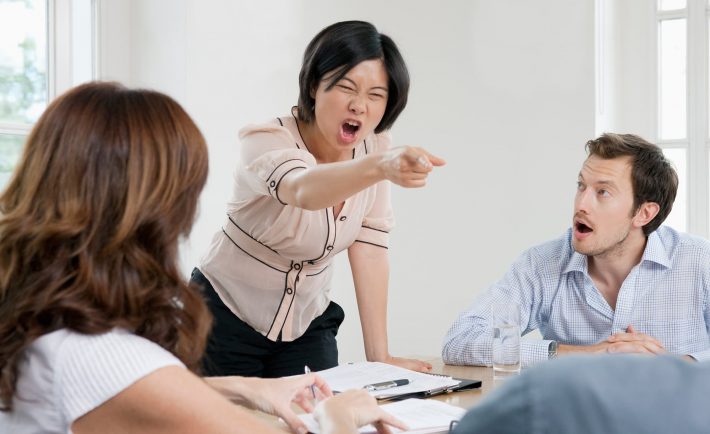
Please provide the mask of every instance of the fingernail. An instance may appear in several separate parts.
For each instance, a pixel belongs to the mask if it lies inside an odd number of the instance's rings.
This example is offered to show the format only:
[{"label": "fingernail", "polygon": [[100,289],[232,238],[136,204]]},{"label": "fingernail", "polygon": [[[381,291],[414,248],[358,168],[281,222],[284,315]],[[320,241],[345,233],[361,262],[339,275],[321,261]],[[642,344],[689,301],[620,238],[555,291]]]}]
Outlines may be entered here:
[{"label": "fingernail", "polygon": [[308,429],[304,427],[299,427],[298,429],[298,433],[301,434],[306,434],[308,433]]},{"label": "fingernail", "polygon": [[419,156],[417,160],[419,164],[425,167],[428,167],[430,163],[429,162],[425,157],[421,156]]}]

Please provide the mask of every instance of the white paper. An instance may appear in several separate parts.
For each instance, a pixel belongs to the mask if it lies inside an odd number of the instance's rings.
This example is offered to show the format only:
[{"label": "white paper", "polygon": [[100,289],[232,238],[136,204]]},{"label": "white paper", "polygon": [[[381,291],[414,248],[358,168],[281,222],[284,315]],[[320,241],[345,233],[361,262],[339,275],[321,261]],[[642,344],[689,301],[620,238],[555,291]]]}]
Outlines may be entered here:
[{"label": "white paper", "polygon": [[[465,413],[465,409],[435,400],[417,399],[409,399],[401,401],[382,405],[381,408],[406,424],[410,430],[404,431],[391,427],[392,433],[422,433],[447,432],[452,420],[460,420]],[[320,427],[312,414],[303,414],[299,416],[305,423],[309,431],[316,434],[320,433]],[[372,425],[368,425],[360,428],[359,432],[368,434],[378,432]]]},{"label": "white paper", "polygon": [[345,364],[329,369],[317,372],[328,384],[335,391],[341,392],[351,389],[361,389],[370,384],[403,379],[409,380],[409,384],[378,391],[370,391],[371,395],[377,398],[384,398],[411,393],[428,391],[458,385],[459,381],[446,376],[441,376],[422,373],[379,362],[358,362]]}]

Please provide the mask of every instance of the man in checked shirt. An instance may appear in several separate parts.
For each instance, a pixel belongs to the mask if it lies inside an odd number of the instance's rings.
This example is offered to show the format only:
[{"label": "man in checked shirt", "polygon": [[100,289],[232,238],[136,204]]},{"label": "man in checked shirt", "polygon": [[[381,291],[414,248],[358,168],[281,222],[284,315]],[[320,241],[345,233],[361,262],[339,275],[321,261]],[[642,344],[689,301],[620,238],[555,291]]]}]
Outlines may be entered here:
[{"label": "man in checked shirt", "polygon": [[492,328],[490,323],[492,304],[512,301],[520,305],[521,334],[540,329],[543,340],[521,340],[521,363],[525,367],[546,359],[569,354],[618,353],[675,354],[690,360],[710,360],[710,241],[678,232],[661,224],[671,211],[678,187],[678,176],[660,148],[635,135],[625,134],[605,134],[586,143],[588,156],[579,172],[572,226],[563,236],[525,251],[501,280],[493,285],[456,319],[444,341],[442,356],[445,363],[468,365],[491,365]]}]

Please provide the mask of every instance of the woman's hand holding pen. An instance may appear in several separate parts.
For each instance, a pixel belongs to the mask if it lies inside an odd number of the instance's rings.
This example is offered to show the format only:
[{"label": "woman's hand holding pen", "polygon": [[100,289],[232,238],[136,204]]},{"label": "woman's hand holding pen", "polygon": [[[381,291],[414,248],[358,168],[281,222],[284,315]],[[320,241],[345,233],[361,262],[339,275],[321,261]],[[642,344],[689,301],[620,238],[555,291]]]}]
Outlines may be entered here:
[{"label": "woman's hand holding pen", "polygon": [[317,400],[333,396],[332,390],[322,378],[315,374],[269,379],[242,377],[211,377],[205,379],[209,384],[232,401],[282,418],[293,432],[300,433],[306,433],[307,429],[301,420],[297,416],[291,407],[292,402],[296,404],[306,412],[312,412],[315,406],[314,397],[315,392]]},{"label": "woman's hand holding pen", "polygon": [[314,416],[319,423],[322,432],[333,434],[347,434],[356,433],[359,427],[372,423],[376,428],[379,434],[391,434],[388,424],[403,430],[407,429],[405,424],[380,408],[377,404],[376,400],[365,391],[361,390],[349,390],[319,403],[314,412]]},{"label": "woman's hand holding pen", "polygon": [[422,187],[426,185],[426,179],[435,166],[443,166],[446,162],[442,159],[431,154],[422,148],[405,146],[391,149],[381,154],[379,163],[379,167],[385,178],[394,183],[403,187],[412,188]]}]

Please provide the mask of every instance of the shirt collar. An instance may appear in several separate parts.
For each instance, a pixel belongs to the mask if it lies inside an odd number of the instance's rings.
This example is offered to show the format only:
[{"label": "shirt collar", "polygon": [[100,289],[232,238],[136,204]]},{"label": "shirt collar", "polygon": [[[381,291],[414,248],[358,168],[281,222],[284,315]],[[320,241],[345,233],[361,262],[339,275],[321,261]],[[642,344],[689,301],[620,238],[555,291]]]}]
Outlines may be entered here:
[{"label": "shirt collar", "polygon": [[671,263],[669,256],[657,231],[653,231],[648,237],[647,243],[641,261],[651,261],[670,269]]},{"label": "shirt collar", "polygon": [[[658,233],[654,230],[648,237],[645,249],[640,262],[648,261],[656,263],[667,268],[670,268],[670,260]],[[569,240],[571,248],[573,252],[568,263],[562,274],[566,274],[570,272],[577,271],[587,274],[588,269],[587,256],[574,251],[570,238]]]}]

